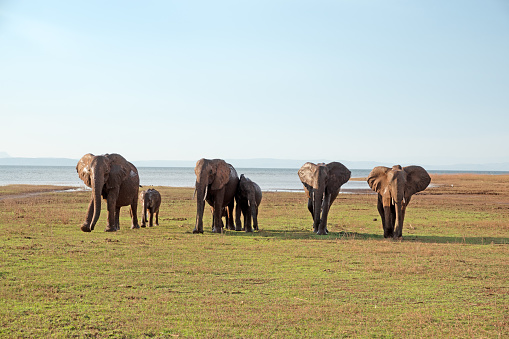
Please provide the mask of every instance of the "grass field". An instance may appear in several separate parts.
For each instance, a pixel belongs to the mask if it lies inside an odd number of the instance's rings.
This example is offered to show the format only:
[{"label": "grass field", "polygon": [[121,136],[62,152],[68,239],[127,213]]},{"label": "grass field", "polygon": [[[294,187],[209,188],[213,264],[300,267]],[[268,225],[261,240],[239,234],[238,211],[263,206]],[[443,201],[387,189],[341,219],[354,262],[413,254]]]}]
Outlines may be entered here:
[{"label": "grass field", "polygon": [[508,338],[509,332],[509,176],[453,175],[433,175],[431,187],[414,197],[408,207],[402,241],[384,240],[376,206],[376,194],[340,194],[329,214],[329,236],[316,236],[311,231],[312,222],[303,193],[264,192],[259,219],[260,231],[252,234],[230,231],[220,234],[211,234],[211,215],[207,208],[205,215],[205,235],[192,235],[196,210],[192,189],[157,187],[163,198],[159,226],[131,231],[128,208],[122,209],[121,230],[115,233],[104,233],[106,214],[104,208],[95,231],[86,234],[80,231],[91,192],[49,192],[63,187],[0,186],[0,337],[5,338],[108,338],[238,337],[252,338],[316,337],[395,338],[449,337],[464,338]]}]

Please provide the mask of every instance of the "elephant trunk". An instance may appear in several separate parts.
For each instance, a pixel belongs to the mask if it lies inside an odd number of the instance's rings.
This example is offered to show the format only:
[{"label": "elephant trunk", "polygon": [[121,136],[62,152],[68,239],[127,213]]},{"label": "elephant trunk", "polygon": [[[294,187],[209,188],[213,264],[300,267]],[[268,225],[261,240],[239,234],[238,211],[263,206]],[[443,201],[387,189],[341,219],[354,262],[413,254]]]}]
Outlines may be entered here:
[{"label": "elephant trunk", "polygon": [[321,230],[319,230],[320,225],[322,208],[323,201],[324,189],[318,189],[313,192],[313,201],[314,215],[313,219],[314,223],[313,228],[314,226],[314,232],[317,233]]},{"label": "elephant trunk", "polygon": [[404,218],[404,208],[401,201],[397,202],[396,202],[395,206],[396,214],[396,225],[394,233],[394,238],[397,238],[402,237],[402,233]]},{"label": "elephant trunk", "polygon": [[94,175],[93,182],[92,180],[93,202],[93,216],[92,221],[90,227],[91,230],[93,230],[100,216],[101,210],[101,193],[103,188],[104,182],[103,176],[101,175]]},{"label": "elephant trunk", "polygon": [[196,182],[195,187],[196,187],[197,207],[196,220],[195,227],[193,231],[193,233],[203,233],[203,218],[205,203],[205,201],[208,189],[207,185]]}]

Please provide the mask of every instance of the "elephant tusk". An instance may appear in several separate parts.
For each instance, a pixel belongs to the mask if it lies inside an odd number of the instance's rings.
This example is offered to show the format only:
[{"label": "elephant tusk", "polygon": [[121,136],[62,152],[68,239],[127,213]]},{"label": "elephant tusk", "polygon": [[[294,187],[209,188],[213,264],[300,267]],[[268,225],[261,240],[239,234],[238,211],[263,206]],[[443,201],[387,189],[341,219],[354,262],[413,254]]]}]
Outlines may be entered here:
[{"label": "elephant tusk", "polygon": [[391,201],[392,205],[395,205],[395,201],[394,198],[391,198]]},{"label": "elephant tusk", "polygon": [[403,196],[403,204],[406,204],[406,200]]},{"label": "elephant tusk", "polygon": [[207,200],[206,199],[207,194],[208,190],[208,184],[206,187],[204,196],[203,201]]},{"label": "elephant tusk", "polygon": [[195,198],[197,190],[196,185],[195,188],[193,195],[193,201]]}]

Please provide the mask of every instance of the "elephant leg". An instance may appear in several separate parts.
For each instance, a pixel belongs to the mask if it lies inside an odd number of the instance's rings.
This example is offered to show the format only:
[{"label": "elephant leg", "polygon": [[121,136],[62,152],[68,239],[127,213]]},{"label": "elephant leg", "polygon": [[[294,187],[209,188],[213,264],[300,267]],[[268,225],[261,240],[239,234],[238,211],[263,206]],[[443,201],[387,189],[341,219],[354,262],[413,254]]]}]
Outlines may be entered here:
[{"label": "elephant leg", "polygon": [[140,227],[138,223],[137,210],[137,201],[135,198],[135,201],[130,205],[131,207],[131,212],[132,224],[131,229],[139,229]]},{"label": "elephant leg", "polygon": [[110,197],[108,197],[107,202],[108,218],[108,222],[105,231],[108,232],[112,232],[117,231],[116,222],[116,201]]},{"label": "elephant leg", "polygon": [[240,199],[236,198],[235,197],[236,202],[235,213],[235,219],[236,231],[241,230],[243,229],[241,219],[241,212]]},{"label": "elephant leg", "polygon": [[258,222],[257,218],[258,214],[258,206],[256,206],[255,209],[255,215],[253,215],[253,226],[254,230],[258,231],[259,230],[258,226]]},{"label": "elephant leg", "polygon": [[156,220],[156,221],[155,225],[158,226],[159,226],[158,218],[159,210],[157,210],[155,214]]},{"label": "elephant leg", "polygon": [[154,212],[151,208],[150,212],[150,216],[149,227],[153,227],[153,222]]},{"label": "elephant leg", "polygon": [[326,194],[323,200],[322,205],[322,214],[317,234],[320,235],[325,235],[328,233],[327,226],[327,221],[329,209],[330,194]]},{"label": "elephant leg", "polygon": [[221,233],[222,231],[222,220],[223,206],[224,194],[224,190],[220,190],[216,195],[216,198],[214,202],[214,212],[213,210],[214,216],[214,226],[212,232],[215,233]]},{"label": "elephant leg", "polygon": [[227,214],[226,218],[227,218],[228,229],[233,230],[237,230],[234,221],[234,208],[235,202],[233,198],[232,200],[228,205],[226,208]]},{"label": "elephant leg", "polygon": [[120,207],[116,207],[115,210],[115,226],[116,230],[120,230],[119,222],[120,212]]}]

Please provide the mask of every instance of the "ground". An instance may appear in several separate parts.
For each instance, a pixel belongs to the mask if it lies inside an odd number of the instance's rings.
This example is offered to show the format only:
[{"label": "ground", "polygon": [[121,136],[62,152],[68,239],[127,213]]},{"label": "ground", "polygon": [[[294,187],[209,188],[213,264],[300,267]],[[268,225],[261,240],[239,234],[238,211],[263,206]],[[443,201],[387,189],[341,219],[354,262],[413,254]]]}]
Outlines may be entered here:
[{"label": "ground", "polygon": [[[160,215],[160,226],[136,230],[130,230],[129,208],[122,208],[121,231],[114,233],[103,232],[106,218],[105,203],[96,231],[84,234],[79,228],[85,216],[90,194],[86,191],[61,192],[63,187],[0,186],[0,337],[109,337],[132,338],[213,337],[379,337],[396,338],[419,337],[500,338],[509,334],[509,176],[467,175],[432,175],[432,187],[413,197],[408,209],[401,242],[383,239],[381,224],[376,208],[376,194],[340,194],[331,209],[327,236],[315,236],[311,230],[312,223],[304,193],[265,192],[260,210],[260,231],[251,234],[231,231],[214,235],[207,226],[203,235],[192,234],[196,210],[193,189],[158,187],[163,199]],[[211,214],[206,210],[205,226],[211,224]]]}]

